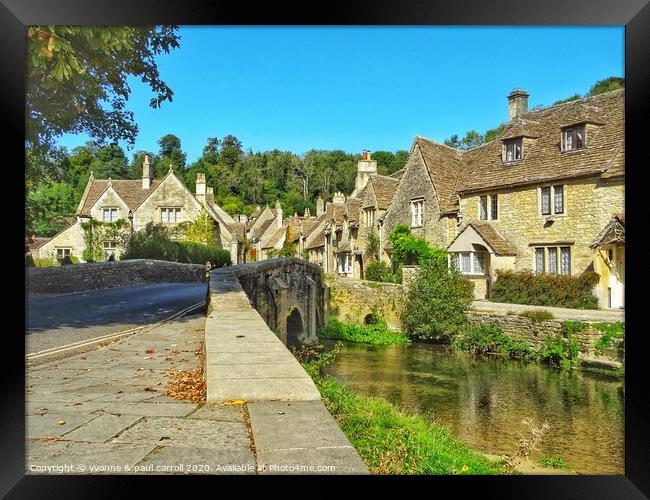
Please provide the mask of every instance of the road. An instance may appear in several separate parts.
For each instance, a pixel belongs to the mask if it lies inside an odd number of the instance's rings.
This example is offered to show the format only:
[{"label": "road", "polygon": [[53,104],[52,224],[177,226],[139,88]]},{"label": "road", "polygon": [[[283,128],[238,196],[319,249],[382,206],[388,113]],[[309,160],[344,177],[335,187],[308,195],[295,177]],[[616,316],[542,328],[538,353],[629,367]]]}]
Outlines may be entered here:
[{"label": "road", "polygon": [[124,287],[52,296],[28,296],[26,300],[26,354],[126,330],[137,326],[156,322],[205,299],[208,285],[204,283],[161,283],[141,286]]}]

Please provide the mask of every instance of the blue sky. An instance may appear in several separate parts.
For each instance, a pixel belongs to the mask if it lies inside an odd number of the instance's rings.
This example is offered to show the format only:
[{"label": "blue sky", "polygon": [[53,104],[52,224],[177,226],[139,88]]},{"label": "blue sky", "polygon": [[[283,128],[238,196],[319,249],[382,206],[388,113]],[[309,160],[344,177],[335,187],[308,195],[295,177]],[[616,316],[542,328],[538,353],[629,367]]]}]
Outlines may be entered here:
[{"label": "blue sky", "polygon": [[[485,131],[507,120],[507,94],[516,87],[523,87],[530,93],[529,106],[547,105],[576,93],[585,94],[595,81],[611,76],[624,76],[624,27],[229,27],[189,26],[180,28],[180,48],[158,58],[161,76],[174,91],[174,99],[154,111],[148,104],[152,94],[146,86],[133,78],[130,82],[133,91],[128,104],[140,129],[135,147],[126,153],[129,159],[135,150],[159,151],[156,141],[168,132],[179,136],[190,163],[199,157],[208,137],[232,134],[241,140],[245,150],[262,151],[276,148],[302,154],[310,149],[341,149],[348,152],[409,149],[415,135],[421,135],[441,142],[453,134],[463,135],[467,130]],[[89,137],[65,135],[58,142],[70,149],[84,143]]]}]

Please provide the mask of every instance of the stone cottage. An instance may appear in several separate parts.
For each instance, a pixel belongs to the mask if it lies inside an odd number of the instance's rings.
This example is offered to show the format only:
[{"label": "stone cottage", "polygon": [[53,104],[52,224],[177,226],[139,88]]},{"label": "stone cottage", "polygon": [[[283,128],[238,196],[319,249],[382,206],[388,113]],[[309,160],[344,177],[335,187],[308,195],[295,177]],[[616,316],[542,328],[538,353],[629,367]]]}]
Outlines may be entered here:
[{"label": "stone cottage", "polygon": [[[154,179],[152,166],[149,162],[149,158],[145,155],[142,179],[130,180],[95,179],[92,172],[77,209],[75,222],[34,250],[34,256],[62,259],[67,256],[74,256],[83,262],[83,255],[86,248],[85,234],[82,224],[92,219],[104,222],[116,222],[123,219],[128,225],[127,229],[134,231],[141,229],[149,222],[161,223],[170,228],[175,228],[180,222],[193,220],[198,216],[203,206],[215,222],[215,233],[217,246],[229,250],[232,261],[237,262],[240,253],[238,239],[234,227],[237,223],[215,203],[212,189],[206,186],[205,174],[197,173],[196,194],[191,193],[171,169],[162,179]],[[119,258],[121,249],[117,240],[108,239],[101,242],[105,259]]]}]

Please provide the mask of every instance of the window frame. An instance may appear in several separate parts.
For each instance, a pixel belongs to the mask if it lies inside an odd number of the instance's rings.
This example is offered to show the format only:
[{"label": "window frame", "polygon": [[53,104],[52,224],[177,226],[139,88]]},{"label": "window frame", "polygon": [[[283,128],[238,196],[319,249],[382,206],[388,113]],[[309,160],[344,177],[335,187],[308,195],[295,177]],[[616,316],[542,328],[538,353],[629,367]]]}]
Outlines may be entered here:
[{"label": "window frame", "polygon": [[[550,245],[535,245],[533,255],[533,270],[534,274],[545,274],[567,276],[571,276],[572,264],[572,256],[571,245],[552,244]],[[537,257],[539,249],[543,251],[543,271],[539,272],[537,265]],[[568,252],[568,260],[566,268],[567,272],[563,272],[562,261],[562,255]],[[551,272],[551,249],[555,250],[555,272]]]},{"label": "window frame", "polygon": [[[110,222],[108,223],[116,222],[119,218],[119,208],[117,207],[102,207],[102,222]],[[106,214],[108,211],[109,217],[107,221],[106,219]],[[114,213],[115,217],[113,219],[113,215]]]},{"label": "window frame", "polygon": [[[583,122],[582,124],[576,124],[567,126],[562,128],[561,135],[561,152],[567,152],[578,151],[586,149],[586,126]],[[573,145],[577,143],[578,133],[580,129],[582,132],[582,143],[580,147],[573,147]],[[572,147],[568,149],[568,142],[569,132],[571,132],[571,143]]]},{"label": "window frame", "polygon": [[[72,255],[72,247],[55,247],[55,254],[56,260],[61,260],[65,258],[66,256],[71,257]],[[59,251],[63,254],[59,257]]]},{"label": "window frame", "polygon": [[[566,195],[567,191],[566,184],[556,184],[558,185],[549,184],[549,185],[538,186],[538,215],[545,218],[558,216],[559,217],[567,215],[567,208]],[[549,204],[548,206],[549,212],[545,214],[543,205],[544,193],[548,189],[549,197]],[[561,192],[562,208],[561,212],[556,211],[556,192]]]},{"label": "window frame", "polygon": [[[449,267],[457,270],[462,276],[472,276],[489,277],[489,270],[487,264],[487,254],[490,252],[484,251],[465,251],[463,252],[453,252],[449,253],[448,265]],[[475,263],[479,260],[477,256],[479,253],[482,257],[482,269],[476,269]],[[463,256],[468,259],[469,270],[467,272],[463,271]]]},{"label": "window frame", "polygon": [[[521,161],[523,160],[523,137],[514,138],[508,139],[503,140],[502,158],[502,162],[509,164]],[[511,147],[512,151],[512,159],[508,159],[508,154]],[[516,158],[517,146],[518,144],[520,157]]]},{"label": "window frame", "polygon": [[[491,194],[480,195],[478,199],[478,215],[480,220],[498,220],[498,193]],[[483,200],[485,200],[485,211],[483,204]]]},{"label": "window frame", "polygon": [[[415,198],[410,201],[411,207],[411,227],[414,228],[423,227],[424,223],[424,198]],[[419,212],[417,208],[417,207],[419,207]]]},{"label": "window frame", "polygon": [[[161,223],[166,224],[173,224],[177,223],[182,222],[182,207],[170,207],[164,206],[166,207],[159,207],[160,211],[160,217]],[[170,215],[174,213],[174,220],[170,220]],[[162,214],[167,214],[166,216],[167,220],[166,221]]]}]

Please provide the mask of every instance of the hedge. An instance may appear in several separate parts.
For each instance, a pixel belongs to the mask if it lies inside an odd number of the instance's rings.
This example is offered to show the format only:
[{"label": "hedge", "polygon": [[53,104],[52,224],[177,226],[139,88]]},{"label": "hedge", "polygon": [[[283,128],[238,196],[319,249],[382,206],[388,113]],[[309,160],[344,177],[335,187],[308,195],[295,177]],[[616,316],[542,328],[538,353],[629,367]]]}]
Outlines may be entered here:
[{"label": "hedge", "polygon": [[581,309],[598,309],[598,301],[592,292],[599,280],[599,275],[594,272],[585,272],[580,275],[574,276],[543,274],[534,274],[530,272],[497,271],[496,274],[497,278],[492,289],[491,300],[496,302]]}]

